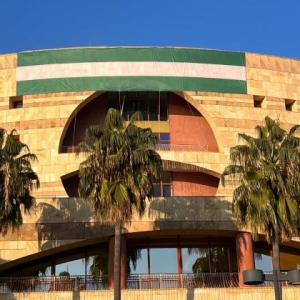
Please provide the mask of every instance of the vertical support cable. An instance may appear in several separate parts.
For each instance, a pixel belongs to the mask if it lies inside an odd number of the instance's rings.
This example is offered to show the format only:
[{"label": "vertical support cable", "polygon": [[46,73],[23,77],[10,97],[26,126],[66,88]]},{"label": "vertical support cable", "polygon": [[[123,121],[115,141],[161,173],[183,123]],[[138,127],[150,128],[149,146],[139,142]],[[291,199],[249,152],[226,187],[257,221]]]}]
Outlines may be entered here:
[{"label": "vertical support cable", "polygon": [[75,139],[76,129],[77,115],[77,111],[76,111],[74,119],[73,133],[72,142],[72,149],[75,145]]}]

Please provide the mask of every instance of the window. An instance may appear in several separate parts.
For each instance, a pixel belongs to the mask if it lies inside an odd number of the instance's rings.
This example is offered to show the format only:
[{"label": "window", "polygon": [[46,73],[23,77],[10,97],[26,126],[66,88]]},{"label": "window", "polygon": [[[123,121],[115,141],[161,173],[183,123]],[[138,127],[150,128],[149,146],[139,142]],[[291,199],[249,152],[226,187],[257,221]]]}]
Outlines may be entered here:
[{"label": "window", "polygon": [[158,144],[165,145],[169,145],[170,143],[170,133],[154,133],[154,135],[156,135],[158,140]]},{"label": "window", "polygon": [[170,144],[170,134],[168,133],[159,133],[159,143],[162,144],[166,145]]},{"label": "window", "polygon": [[83,258],[75,260],[72,261],[68,261],[60,264],[57,264],[55,268],[56,274],[58,277],[61,272],[68,272],[71,276],[75,276],[81,275],[81,276],[85,275],[85,259]]},{"label": "window", "polygon": [[151,248],[150,251],[150,272],[153,274],[160,274],[167,273],[167,274],[174,273],[172,274],[177,273],[177,265],[176,248]]},{"label": "window", "polygon": [[285,109],[288,111],[296,111],[296,101],[291,99],[285,99]]},{"label": "window", "polygon": [[153,191],[152,196],[155,197],[171,197],[172,195],[172,189],[171,178],[170,173],[164,172],[160,181],[156,183],[153,184]]},{"label": "window", "polygon": [[136,112],[140,112],[140,121],[165,121],[168,119],[167,98],[167,93],[149,92],[122,92],[120,93],[112,92],[108,94],[108,99],[109,107],[112,107],[122,111],[125,120],[129,120],[132,115]]},{"label": "window", "polygon": [[254,107],[259,108],[260,108],[264,107],[264,103],[265,97],[263,96],[253,96],[254,106]]},{"label": "window", "polygon": [[[146,274],[149,272],[148,267],[149,262],[148,261],[148,249],[139,249],[135,250],[138,255],[137,255],[135,260],[130,259],[128,272],[131,274]],[[130,253],[130,249],[128,249],[129,251]]]},{"label": "window", "polygon": [[228,247],[216,246],[208,247],[190,248],[182,248],[183,273],[192,273],[196,274],[201,273],[209,273],[230,272],[236,269],[235,255],[235,251]]},{"label": "window", "polygon": [[21,97],[10,97],[9,102],[9,108],[11,109],[15,109],[22,108],[23,106],[23,98]]}]

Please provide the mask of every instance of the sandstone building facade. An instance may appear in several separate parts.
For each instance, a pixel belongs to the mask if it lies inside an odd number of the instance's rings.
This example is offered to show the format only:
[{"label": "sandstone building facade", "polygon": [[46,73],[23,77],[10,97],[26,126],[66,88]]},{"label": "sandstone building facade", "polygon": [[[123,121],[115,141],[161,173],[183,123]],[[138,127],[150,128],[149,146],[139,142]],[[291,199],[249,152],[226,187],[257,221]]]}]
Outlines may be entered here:
[{"label": "sandstone building facade", "polygon": [[[56,274],[60,264],[80,259],[85,261],[85,274],[89,273],[91,265],[89,257],[103,257],[107,264],[100,271],[107,275],[112,285],[113,263],[113,229],[95,219],[89,205],[79,198],[77,192],[79,162],[84,158],[73,153],[75,146],[81,141],[88,126],[101,123],[109,106],[122,110],[125,118],[138,109],[142,114],[142,120],[138,122],[140,126],[150,127],[159,136],[158,150],[164,162],[164,173],[161,181],[154,185],[154,198],[149,204],[143,217],[136,216],[130,225],[125,228],[122,244],[122,286],[126,288],[126,281],[131,273],[184,273],[197,272],[197,265],[205,273],[239,273],[254,266],[254,252],[268,256],[271,251],[262,234],[259,240],[254,242],[248,232],[236,227],[231,214],[231,198],[233,187],[229,182],[224,188],[220,182],[220,175],[229,161],[229,149],[238,143],[238,133],[255,134],[255,126],[262,123],[265,116],[277,118],[286,129],[300,122],[300,61],[284,58],[249,53],[196,49],[172,48],[97,47],[32,51],[0,56],[0,126],[9,130],[16,129],[20,137],[39,158],[34,167],[40,178],[41,186],[35,193],[37,205],[30,215],[24,215],[24,224],[19,230],[8,232],[0,236],[0,271],[2,275],[33,275],[46,268],[50,274]],[[300,262],[300,239],[296,238],[281,245],[281,269],[295,269]],[[136,269],[130,259],[137,250],[138,254]]]}]

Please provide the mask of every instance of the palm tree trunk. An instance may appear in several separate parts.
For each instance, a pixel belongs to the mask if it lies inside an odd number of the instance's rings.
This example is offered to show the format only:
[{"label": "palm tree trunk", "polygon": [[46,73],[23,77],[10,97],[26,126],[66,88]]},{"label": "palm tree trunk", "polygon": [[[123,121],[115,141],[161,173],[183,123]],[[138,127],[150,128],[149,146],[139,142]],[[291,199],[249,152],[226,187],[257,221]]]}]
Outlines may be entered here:
[{"label": "palm tree trunk", "polygon": [[114,300],[121,300],[120,278],[120,258],[121,238],[121,223],[120,225],[119,223],[115,225],[115,238],[114,257]]},{"label": "palm tree trunk", "polygon": [[272,243],[272,259],[273,269],[274,285],[275,299],[278,300],[282,300],[282,291],[281,286],[279,281],[280,271],[280,261],[279,242],[278,231],[276,231],[274,240]]}]

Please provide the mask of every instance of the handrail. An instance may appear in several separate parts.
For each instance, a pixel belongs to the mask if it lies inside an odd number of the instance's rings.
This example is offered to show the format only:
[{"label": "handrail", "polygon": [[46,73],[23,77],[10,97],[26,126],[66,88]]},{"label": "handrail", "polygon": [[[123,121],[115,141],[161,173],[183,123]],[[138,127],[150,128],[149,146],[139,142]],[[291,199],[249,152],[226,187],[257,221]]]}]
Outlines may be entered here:
[{"label": "handrail", "polygon": [[[205,273],[193,274],[189,273],[175,274],[131,274],[127,279],[126,285],[128,289],[132,289],[136,290],[143,289],[151,289],[204,288],[239,288],[238,273],[228,273]],[[41,292],[64,291],[97,290],[105,290],[109,289],[108,278],[107,276],[51,276],[29,277],[0,277],[0,293],[21,292]],[[273,282],[267,282],[256,287],[265,287],[272,286]],[[281,286],[287,286],[289,282],[281,282]]]},{"label": "handrail", "polygon": [[[160,143],[155,146],[155,150],[160,151],[201,151],[205,152],[209,151],[208,146],[208,144],[199,145],[195,144],[160,144]],[[76,152],[76,145],[62,145],[61,148],[62,153],[72,153]]]},{"label": "handrail", "polygon": [[[36,292],[59,291],[99,290],[109,289],[108,276],[42,276],[40,277],[0,277],[0,293],[17,292]],[[220,287],[238,287],[238,277],[237,273],[202,273],[198,274],[132,274],[127,279],[127,289],[155,289],[186,288],[197,288]]]}]

